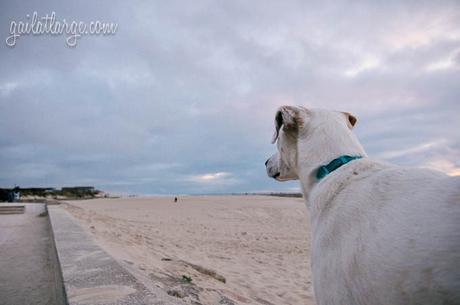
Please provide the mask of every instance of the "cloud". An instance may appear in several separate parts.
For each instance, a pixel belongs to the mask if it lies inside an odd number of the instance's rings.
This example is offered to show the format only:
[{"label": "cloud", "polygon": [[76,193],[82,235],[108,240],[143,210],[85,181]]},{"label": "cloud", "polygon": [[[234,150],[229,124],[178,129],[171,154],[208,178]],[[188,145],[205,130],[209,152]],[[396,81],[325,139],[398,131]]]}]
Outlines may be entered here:
[{"label": "cloud", "polygon": [[345,76],[352,77],[356,76],[357,75],[362,72],[378,68],[381,64],[379,59],[375,57],[368,57],[363,60],[363,61],[349,69],[344,72]]},{"label": "cloud", "polygon": [[234,178],[232,174],[227,172],[216,172],[214,173],[208,173],[200,175],[193,175],[189,177],[186,178],[186,180],[197,183],[204,184],[234,184],[238,182],[238,180]]},{"label": "cloud", "polygon": [[195,177],[197,180],[206,182],[209,181],[213,181],[220,180],[223,178],[230,176],[230,173],[222,172],[218,172],[216,173],[211,173],[198,176]]},{"label": "cloud", "polygon": [[93,184],[98,188],[126,193],[162,194],[181,193],[249,192],[256,190],[286,191],[299,187],[297,182],[279,183],[267,178],[263,163],[275,150],[270,141],[273,130],[273,115],[281,104],[295,104],[353,112],[359,120],[355,130],[369,154],[401,165],[433,167],[451,173],[459,166],[456,162],[460,159],[459,129],[459,95],[460,5],[458,1],[423,2],[399,1],[350,3],[346,1],[323,3],[299,1],[232,2],[184,1],[152,2],[136,1],[128,6],[124,1],[80,2],[70,5],[54,0],[34,1],[26,3],[4,2],[0,11],[0,28],[8,30],[11,19],[21,20],[38,7],[39,16],[56,10],[57,17],[85,21],[98,20],[118,22],[119,26],[117,34],[109,37],[82,37],[74,49],[65,47],[65,37],[22,36],[15,47],[0,46],[0,184],[4,186]]},{"label": "cloud", "polygon": [[8,96],[18,87],[18,83],[12,82],[5,82],[5,83],[0,85],[0,95],[4,97]]},{"label": "cloud", "polygon": [[448,174],[452,176],[460,176],[460,167],[458,164],[454,164],[454,162],[441,158],[437,158],[439,159],[433,159],[426,163],[423,167],[429,168],[430,169],[439,170]]},{"label": "cloud", "polygon": [[396,150],[388,150],[376,156],[380,158],[389,160],[410,155],[418,154],[427,152],[428,151],[432,150],[440,146],[441,145],[445,145],[446,141],[444,140],[437,140],[432,142],[424,143],[420,144],[413,147]]},{"label": "cloud", "polygon": [[449,54],[448,56],[435,62],[431,63],[426,66],[426,70],[429,72],[433,71],[450,69],[457,68],[457,70],[459,66],[458,63],[460,55],[460,49],[457,49]]}]

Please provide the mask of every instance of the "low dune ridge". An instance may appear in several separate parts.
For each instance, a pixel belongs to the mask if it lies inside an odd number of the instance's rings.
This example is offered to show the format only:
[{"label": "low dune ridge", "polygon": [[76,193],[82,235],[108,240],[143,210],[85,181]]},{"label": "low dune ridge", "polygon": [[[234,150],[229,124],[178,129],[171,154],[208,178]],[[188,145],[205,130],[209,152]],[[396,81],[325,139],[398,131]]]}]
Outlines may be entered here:
[{"label": "low dune ridge", "polygon": [[65,207],[95,239],[105,250],[147,285],[161,287],[170,294],[183,300],[189,304],[202,305],[227,304],[294,304],[314,304],[309,262],[310,228],[303,199],[262,196],[188,196],[178,198],[178,202],[174,204],[174,197],[131,198],[125,199],[100,199],[80,201],[68,201]]}]

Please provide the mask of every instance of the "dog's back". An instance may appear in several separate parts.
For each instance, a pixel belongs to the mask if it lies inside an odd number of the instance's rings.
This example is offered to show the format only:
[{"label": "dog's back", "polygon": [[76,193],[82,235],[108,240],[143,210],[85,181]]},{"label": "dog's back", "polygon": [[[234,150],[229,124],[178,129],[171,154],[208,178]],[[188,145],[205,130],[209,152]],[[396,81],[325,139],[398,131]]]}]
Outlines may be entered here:
[{"label": "dog's back", "polygon": [[320,305],[329,304],[460,304],[460,177],[450,177],[437,172],[420,169],[408,169],[391,166],[365,159],[353,162],[321,182],[311,197],[313,205],[311,209],[313,226],[312,265],[313,271],[316,276],[314,285],[318,295],[324,299],[318,301]]}]

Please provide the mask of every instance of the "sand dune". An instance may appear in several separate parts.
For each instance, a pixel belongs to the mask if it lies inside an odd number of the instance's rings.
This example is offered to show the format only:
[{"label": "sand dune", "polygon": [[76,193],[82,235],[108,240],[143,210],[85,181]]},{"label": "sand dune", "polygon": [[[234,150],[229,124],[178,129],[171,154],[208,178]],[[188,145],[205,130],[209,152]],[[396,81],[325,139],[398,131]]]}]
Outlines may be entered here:
[{"label": "sand dune", "polygon": [[99,244],[147,285],[159,286],[189,304],[269,304],[314,304],[309,264],[309,228],[307,212],[302,199],[261,196],[192,196],[179,198],[179,203],[174,203],[172,198],[103,199],[83,201],[70,201],[66,207],[94,237]]}]

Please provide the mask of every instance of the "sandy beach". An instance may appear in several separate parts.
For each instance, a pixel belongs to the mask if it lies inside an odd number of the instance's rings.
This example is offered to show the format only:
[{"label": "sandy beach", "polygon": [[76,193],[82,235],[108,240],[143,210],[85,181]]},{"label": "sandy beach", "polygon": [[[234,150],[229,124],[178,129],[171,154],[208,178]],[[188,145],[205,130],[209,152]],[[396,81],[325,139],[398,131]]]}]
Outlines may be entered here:
[{"label": "sandy beach", "polygon": [[157,286],[190,304],[212,305],[217,304],[274,304],[285,305],[314,304],[309,262],[309,223],[303,199],[262,196],[190,196],[180,198],[175,204],[172,197],[134,198],[122,199],[101,199],[81,201],[69,201],[64,206],[94,238],[99,245],[148,286]]}]

